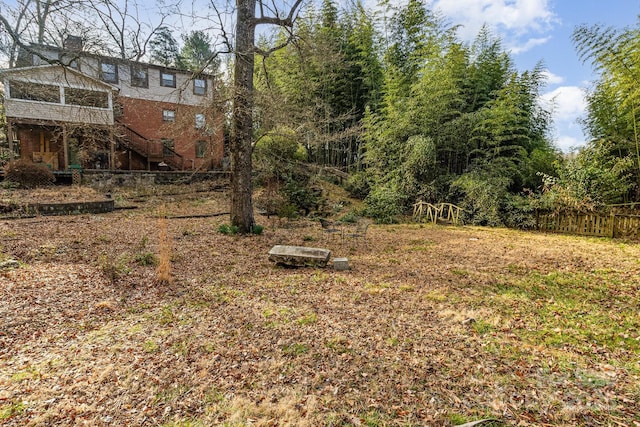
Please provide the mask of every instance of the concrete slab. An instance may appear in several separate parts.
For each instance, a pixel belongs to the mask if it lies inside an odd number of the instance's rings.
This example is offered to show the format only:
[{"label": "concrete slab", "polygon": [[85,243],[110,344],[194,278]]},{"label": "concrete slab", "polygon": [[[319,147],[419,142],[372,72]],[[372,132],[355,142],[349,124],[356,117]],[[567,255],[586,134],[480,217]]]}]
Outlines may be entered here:
[{"label": "concrete slab", "polygon": [[276,245],[269,252],[269,260],[278,264],[290,266],[302,266],[325,267],[330,258],[331,251],[326,249],[296,246]]}]

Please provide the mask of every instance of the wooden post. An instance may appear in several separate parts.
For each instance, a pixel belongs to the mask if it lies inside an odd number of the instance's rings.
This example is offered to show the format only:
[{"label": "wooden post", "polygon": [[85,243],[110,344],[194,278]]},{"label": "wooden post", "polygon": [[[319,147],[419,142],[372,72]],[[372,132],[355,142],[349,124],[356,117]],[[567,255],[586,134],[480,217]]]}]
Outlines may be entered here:
[{"label": "wooden post", "polygon": [[115,168],[115,141],[114,132],[113,128],[110,128],[109,131],[110,152],[109,159],[109,166],[110,170],[114,170]]},{"label": "wooden post", "polygon": [[615,233],[616,225],[616,217],[614,213],[612,212],[610,217],[611,221],[610,237],[613,238],[615,238],[616,237]]},{"label": "wooden post", "polygon": [[64,170],[68,170],[69,168],[69,153],[68,136],[68,132],[67,125],[63,123],[62,127],[62,131],[64,162]]},{"label": "wooden post", "polygon": [[7,137],[8,141],[9,157],[9,161],[13,161],[14,159],[14,143],[12,124],[11,120],[7,120]]}]

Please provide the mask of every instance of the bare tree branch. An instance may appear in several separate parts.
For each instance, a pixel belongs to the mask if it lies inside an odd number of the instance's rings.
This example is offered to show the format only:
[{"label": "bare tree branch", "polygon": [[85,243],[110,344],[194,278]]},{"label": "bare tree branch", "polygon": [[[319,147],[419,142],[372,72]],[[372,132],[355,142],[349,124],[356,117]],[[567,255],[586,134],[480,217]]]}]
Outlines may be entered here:
[{"label": "bare tree branch", "polygon": [[[289,12],[286,18],[280,18],[277,9],[275,9],[275,16],[269,16],[265,15],[261,7],[261,16],[254,19],[255,25],[269,24],[284,27],[292,27],[295,17],[298,12],[303,0],[296,0],[290,8]],[[261,1],[258,3],[262,6],[264,2]]]}]

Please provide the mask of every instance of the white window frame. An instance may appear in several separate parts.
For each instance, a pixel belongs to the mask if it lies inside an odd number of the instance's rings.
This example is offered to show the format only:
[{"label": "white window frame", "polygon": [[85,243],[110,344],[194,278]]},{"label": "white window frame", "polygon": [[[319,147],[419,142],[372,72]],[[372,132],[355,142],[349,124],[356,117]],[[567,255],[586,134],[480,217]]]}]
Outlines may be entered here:
[{"label": "white window frame", "polygon": [[[100,67],[100,76],[102,81],[109,83],[113,83],[117,84],[119,79],[118,72],[118,67],[117,63],[111,62],[101,62]],[[113,67],[113,71],[109,71],[105,72],[105,66],[109,67]],[[107,78],[106,75],[113,75],[113,78]]]},{"label": "white window frame", "polygon": [[[193,83],[193,93],[198,96],[205,96],[207,93],[207,80],[203,78],[194,78]],[[197,84],[200,83],[202,84]]]},{"label": "white window frame", "polygon": [[176,120],[176,112],[175,110],[167,109],[163,109],[162,114],[163,123],[164,122],[175,122]]},{"label": "white window frame", "polygon": [[206,118],[205,114],[201,113],[196,113],[195,116],[195,125],[196,129],[204,129],[206,126]]},{"label": "white window frame", "polygon": [[[177,81],[176,73],[161,70],[160,73],[160,86],[165,87],[167,87],[176,88],[176,79]],[[168,83],[170,79],[165,79],[165,76],[170,76],[171,78],[171,83]]]}]

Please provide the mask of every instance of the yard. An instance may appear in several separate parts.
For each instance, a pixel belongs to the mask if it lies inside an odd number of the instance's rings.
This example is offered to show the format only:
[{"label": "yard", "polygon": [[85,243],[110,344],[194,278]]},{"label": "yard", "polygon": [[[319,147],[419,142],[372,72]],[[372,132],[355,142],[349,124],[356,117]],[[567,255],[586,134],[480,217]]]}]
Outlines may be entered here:
[{"label": "yard", "polygon": [[[278,221],[257,215],[264,233],[245,237],[217,232],[229,216],[196,217],[228,211],[228,195],[221,192],[196,192],[184,195],[148,195],[142,200],[131,202],[126,195],[113,194],[119,203],[136,203],[139,208],[98,215],[0,219],[0,260],[17,259],[21,266],[0,271],[0,424],[12,426],[38,425],[259,426],[410,426],[453,425],[486,418],[496,419],[495,425],[640,425],[640,247],[635,243],[498,229],[407,224],[369,227],[367,244],[324,240],[317,220]],[[276,244],[330,248],[334,257],[348,257],[351,270],[281,268],[268,261],[267,251]],[[161,250],[158,214],[164,205],[168,218],[166,224],[171,256],[171,283],[158,283],[156,260]]]}]

